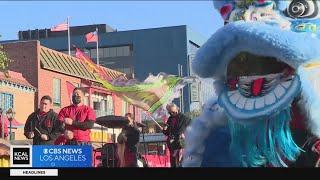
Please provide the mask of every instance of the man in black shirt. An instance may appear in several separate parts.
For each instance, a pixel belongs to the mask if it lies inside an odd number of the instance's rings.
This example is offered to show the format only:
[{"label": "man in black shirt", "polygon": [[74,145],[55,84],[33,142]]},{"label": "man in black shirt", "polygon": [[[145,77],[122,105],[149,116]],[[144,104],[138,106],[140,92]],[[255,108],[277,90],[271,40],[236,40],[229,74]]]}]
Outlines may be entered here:
[{"label": "man in black shirt", "polygon": [[171,167],[179,167],[182,160],[182,155],[181,151],[184,147],[184,134],[183,134],[186,128],[190,123],[191,120],[190,117],[183,113],[181,113],[179,108],[176,104],[172,103],[171,103],[166,106],[167,111],[170,115],[167,122],[163,128],[163,132],[167,137],[168,135],[167,141],[167,145],[169,149],[170,153],[170,159]]},{"label": "man in black shirt", "polygon": [[51,108],[52,108],[52,98],[49,96],[43,96],[41,99],[40,104],[40,108],[31,114],[29,116],[26,122],[24,129],[24,135],[29,139],[33,139],[33,145],[53,145],[57,137],[61,134],[62,130],[62,124],[59,120],[58,122],[57,119],[58,114],[54,112]]}]

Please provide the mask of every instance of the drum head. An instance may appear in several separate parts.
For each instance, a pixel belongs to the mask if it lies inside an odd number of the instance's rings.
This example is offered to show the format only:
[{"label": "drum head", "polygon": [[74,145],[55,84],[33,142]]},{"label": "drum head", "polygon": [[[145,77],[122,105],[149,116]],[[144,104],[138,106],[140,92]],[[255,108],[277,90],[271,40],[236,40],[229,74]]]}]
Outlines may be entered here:
[{"label": "drum head", "polygon": [[144,165],[142,161],[141,160],[137,160],[137,163],[138,167],[144,167]]}]

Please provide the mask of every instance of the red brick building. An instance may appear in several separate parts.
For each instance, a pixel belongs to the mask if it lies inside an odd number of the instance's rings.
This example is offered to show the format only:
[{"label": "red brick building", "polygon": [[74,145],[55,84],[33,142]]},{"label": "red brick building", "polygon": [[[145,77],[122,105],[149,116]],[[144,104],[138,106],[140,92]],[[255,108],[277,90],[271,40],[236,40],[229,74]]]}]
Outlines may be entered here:
[{"label": "red brick building", "polygon": [[[34,105],[33,110],[26,110],[29,114],[34,110],[38,108],[41,97],[45,95],[50,95],[53,99],[54,107],[54,111],[59,112],[61,108],[70,105],[70,96],[67,89],[67,81],[78,87],[84,87],[86,96],[85,99],[85,104],[90,106],[95,110],[97,117],[107,115],[119,115],[121,116],[128,112],[133,112],[133,106],[122,100],[113,94],[105,90],[95,78],[89,68],[80,60],[74,57],[41,46],[39,41],[21,41],[17,42],[12,42],[2,43],[2,45],[9,58],[15,62],[10,63],[9,70],[10,70],[22,73],[24,78],[34,87],[38,90],[35,94]],[[104,67],[102,68],[112,80],[124,74]]]}]

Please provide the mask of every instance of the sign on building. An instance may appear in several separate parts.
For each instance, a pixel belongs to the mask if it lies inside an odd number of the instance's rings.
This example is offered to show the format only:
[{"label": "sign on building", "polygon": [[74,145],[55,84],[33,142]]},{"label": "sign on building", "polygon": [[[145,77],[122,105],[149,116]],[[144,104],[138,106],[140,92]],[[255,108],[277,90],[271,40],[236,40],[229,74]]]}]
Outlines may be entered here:
[{"label": "sign on building", "polygon": [[[197,82],[190,84],[190,90],[191,102],[200,102],[200,82]],[[189,66],[189,75],[192,76],[197,76],[193,73],[192,68],[192,62],[195,56],[196,55],[192,54],[188,56]]]},{"label": "sign on building", "polygon": [[191,98],[191,102],[200,102],[200,82],[195,82],[194,84],[193,82],[190,86]]},{"label": "sign on building", "polygon": [[189,75],[191,76],[195,76],[195,75],[192,70],[192,62],[195,56],[195,54],[192,54],[188,56],[189,68]]}]

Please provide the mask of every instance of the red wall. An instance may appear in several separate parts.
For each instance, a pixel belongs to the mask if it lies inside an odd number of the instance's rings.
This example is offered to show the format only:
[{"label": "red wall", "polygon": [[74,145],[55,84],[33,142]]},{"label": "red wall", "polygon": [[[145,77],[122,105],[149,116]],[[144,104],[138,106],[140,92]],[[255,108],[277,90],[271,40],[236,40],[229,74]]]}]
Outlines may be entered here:
[{"label": "red wall", "polygon": [[112,96],[114,101],[114,111],[115,115],[121,116],[123,115],[122,112],[122,100],[117,96],[113,94]]},{"label": "red wall", "polygon": [[[56,72],[44,69],[39,69],[39,73],[38,71],[39,76],[39,80],[38,91],[39,99],[37,103],[41,102],[40,101],[40,98],[45,95],[49,95],[49,96],[53,97],[53,78],[57,78],[61,80],[61,106],[59,107],[54,107],[55,112],[59,112],[61,108],[70,105],[70,98],[68,94],[66,83],[66,81],[68,81],[72,83],[76,83],[80,84],[81,79],[79,78],[74,77],[58,73],[56,73]],[[44,77],[46,78],[41,78]]]}]

